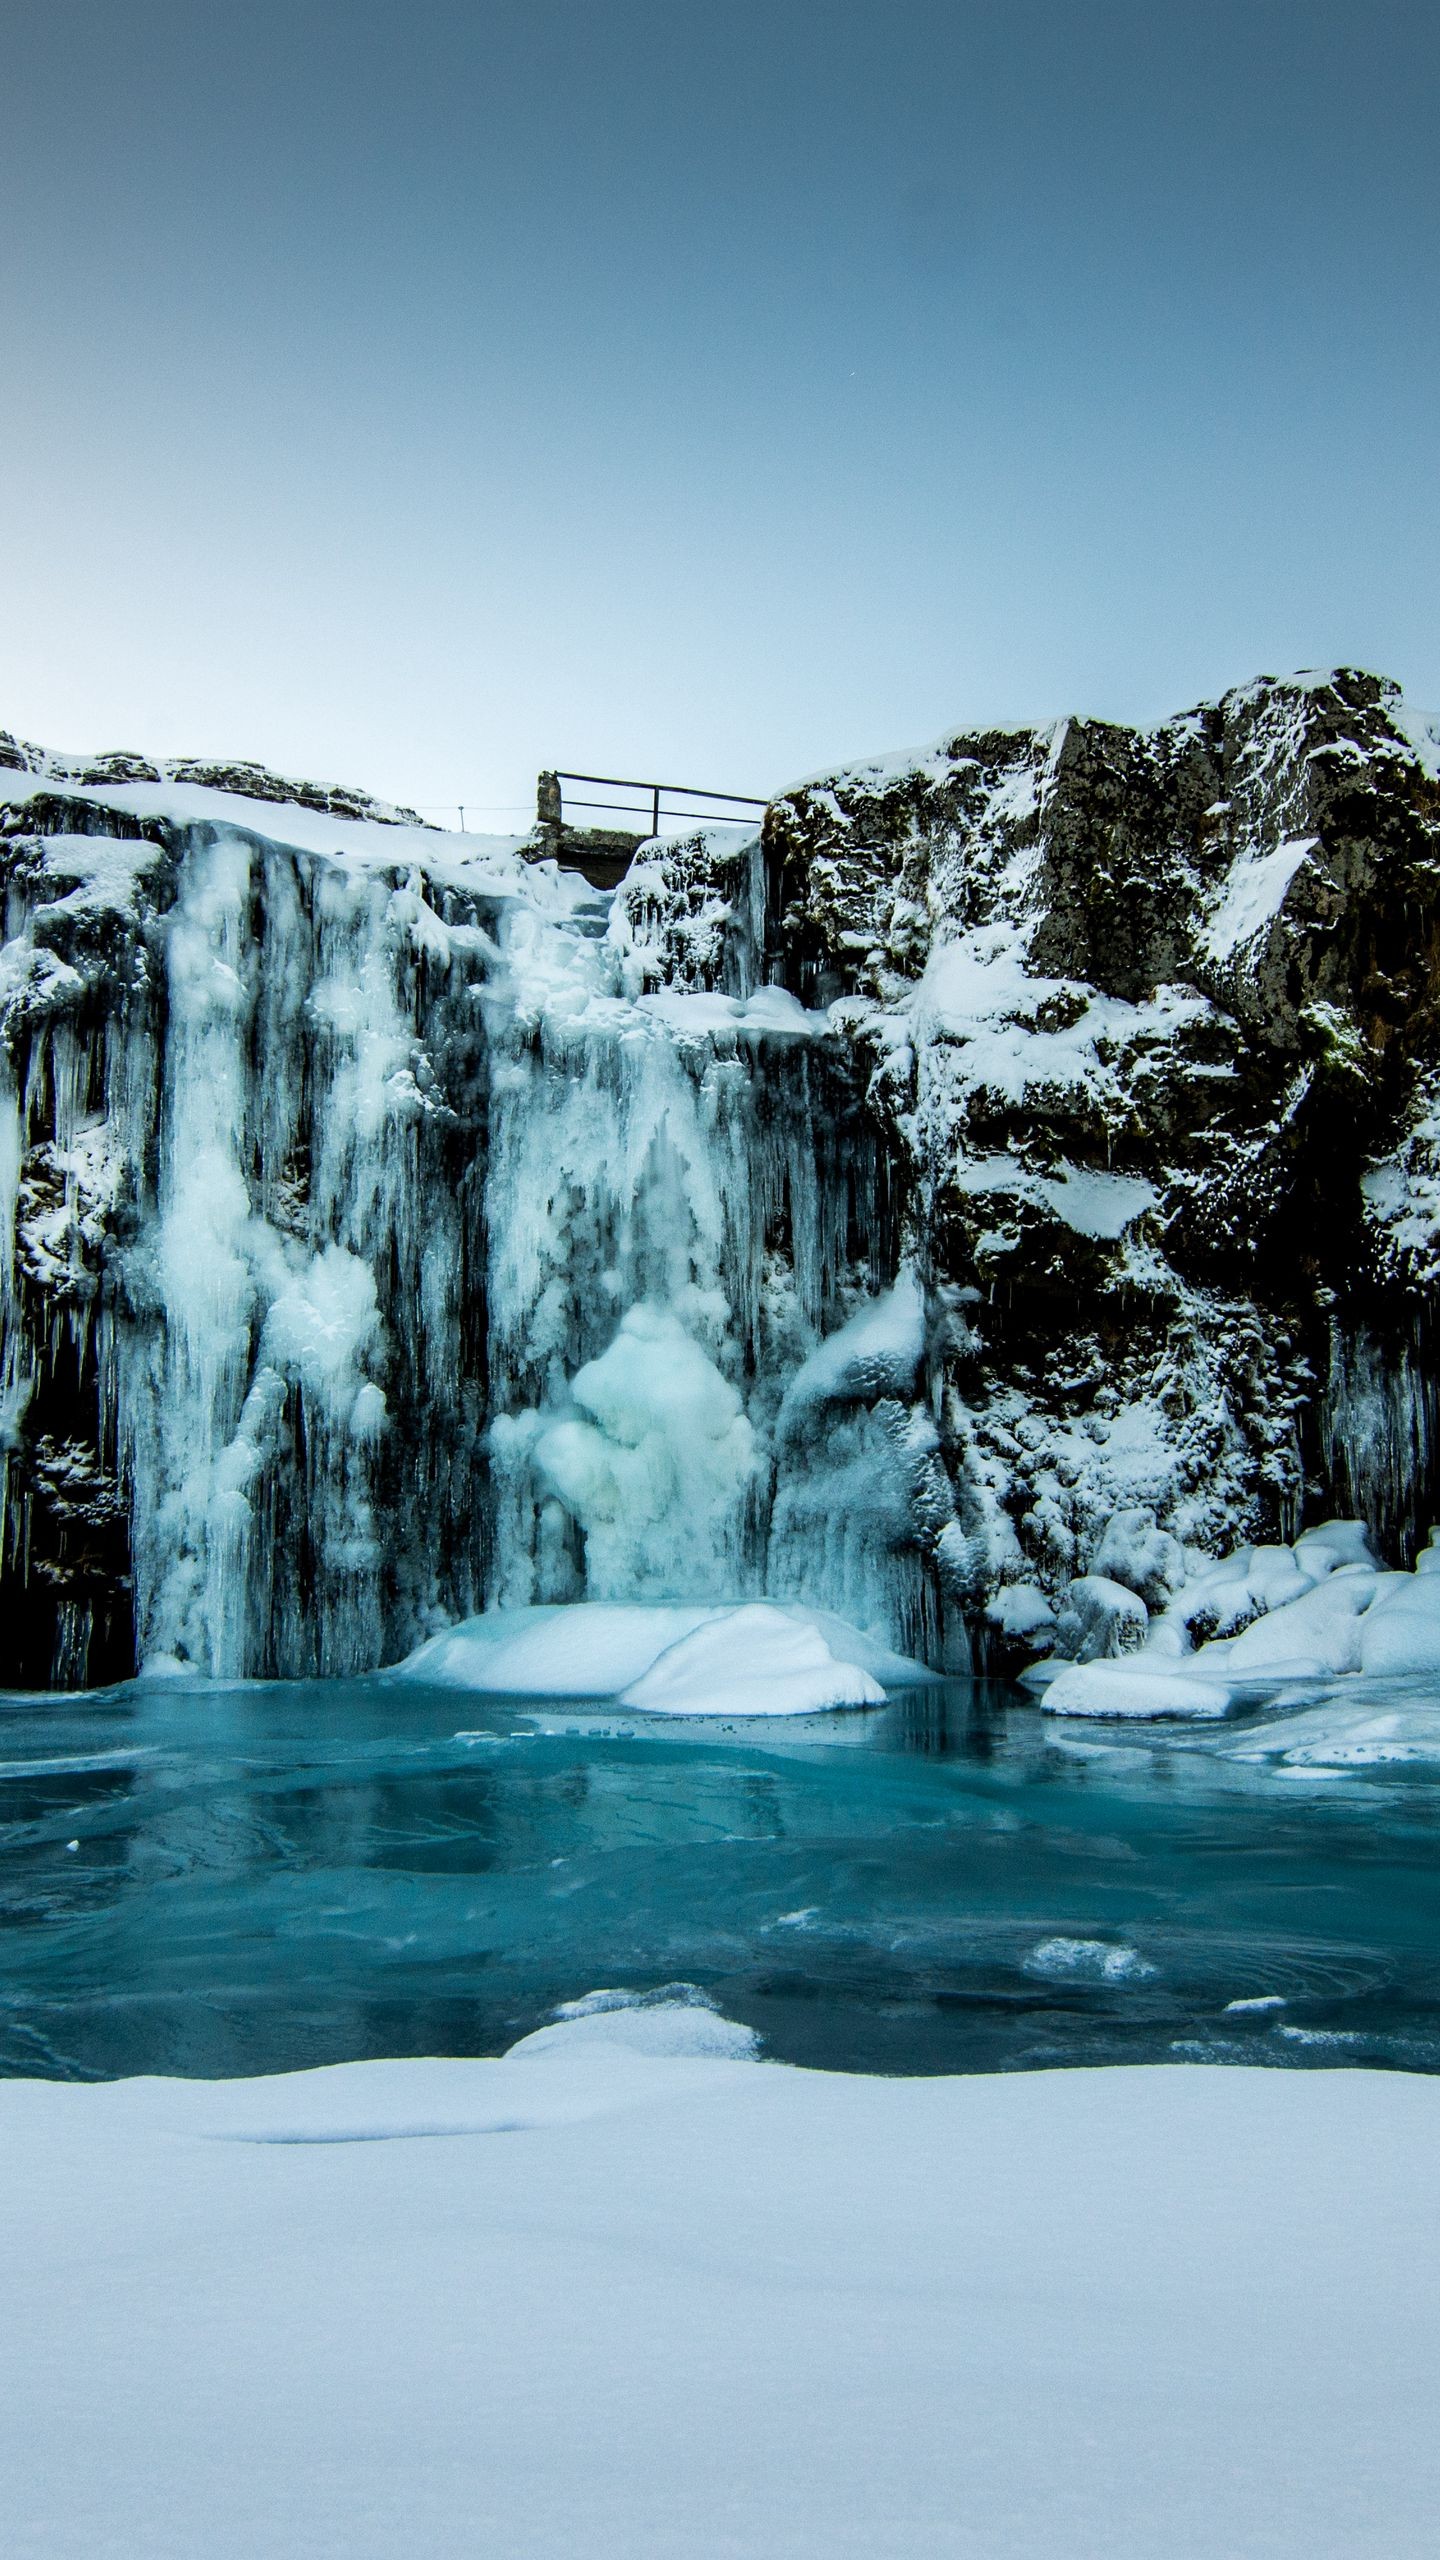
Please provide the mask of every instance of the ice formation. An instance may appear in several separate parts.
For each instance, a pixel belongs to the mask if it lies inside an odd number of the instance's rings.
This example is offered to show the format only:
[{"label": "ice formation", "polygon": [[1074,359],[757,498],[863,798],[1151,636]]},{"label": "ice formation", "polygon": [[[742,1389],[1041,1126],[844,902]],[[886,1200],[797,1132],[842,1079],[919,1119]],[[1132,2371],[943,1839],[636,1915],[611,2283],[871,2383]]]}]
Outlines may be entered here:
[{"label": "ice formation", "polygon": [[[803,1434],[777,1462],[776,1421],[787,1383],[888,1270],[876,1135],[827,1026],[778,986],[721,999],[626,990],[625,944],[587,884],[502,842],[449,837],[354,803],[326,812],[197,783],[83,774],[34,755],[5,778],[7,1080],[0,1094],[0,1207],[5,1243],[4,1418],[10,1482],[7,1563],[42,1632],[13,1668],[43,1682],[145,1664],[225,1675],[367,1669],[405,1653],[431,1629],[480,1609],[569,1600],[808,1598],[907,1633],[922,1583],[903,1506],[883,1505],[866,1532],[804,1490],[812,1460]],[[795,1526],[773,1536],[777,1484],[794,1495]],[[54,1559],[37,1557],[36,1527],[58,1529]]]},{"label": "ice formation", "polygon": [[517,841],[445,835],[388,806],[241,768],[62,759],[0,736],[0,1553],[15,1681],[67,1684],[165,1664],[224,1676],[369,1670],[478,1612],[572,1603],[712,1607],[790,1602],[833,1613],[935,1663],[1065,1658],[1085,1694],[1133,1695],[1134,1666],[1193,1690],[1208,1631],[1176,1636],[1178,1598],[1211,1574],[1209,1639],[1260,1655],[1315,1621],[1303,1658],[1412,1643],[1398,1597],[1349,1610],[1343,1574],[1309,1575],[1302,1520],[1354,1514],[1402,1565],[1438,1503],[1430,1300],[1440,1256],[1440,1076],[1430,930],[1440,896],[1440,803],[1432,741],[1382,680],[1346,672],[1251,686],[1144,735],[1096,722],[958,737],[783,794],[755,839],[733,829],[645,847],[611,897]]}]

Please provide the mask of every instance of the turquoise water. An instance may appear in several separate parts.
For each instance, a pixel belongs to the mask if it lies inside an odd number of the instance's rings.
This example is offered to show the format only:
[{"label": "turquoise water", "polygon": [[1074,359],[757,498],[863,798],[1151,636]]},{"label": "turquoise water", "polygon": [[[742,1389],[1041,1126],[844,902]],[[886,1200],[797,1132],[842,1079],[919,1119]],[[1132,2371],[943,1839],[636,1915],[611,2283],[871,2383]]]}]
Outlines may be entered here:
[{"label": "turquoise water", "polygon": [[0,1697],[0,2071],[59,2076],[253,2073],[377,2055],[495,2052],[586,1991],[690,1982],[761,2032],[772,2056],[825,2067],[918,2073],[1178,2057],[1440,2069],[1440,1773],[1379,1768],[1323,1784],[1228,1762],[1182,1736],[1064,1735],[1017,1692],[954,1682],[866,1714],[747,1727],[645,1725],[604,1713],[360,1682],[199,1689],[173,1683],[70,1698]]}]

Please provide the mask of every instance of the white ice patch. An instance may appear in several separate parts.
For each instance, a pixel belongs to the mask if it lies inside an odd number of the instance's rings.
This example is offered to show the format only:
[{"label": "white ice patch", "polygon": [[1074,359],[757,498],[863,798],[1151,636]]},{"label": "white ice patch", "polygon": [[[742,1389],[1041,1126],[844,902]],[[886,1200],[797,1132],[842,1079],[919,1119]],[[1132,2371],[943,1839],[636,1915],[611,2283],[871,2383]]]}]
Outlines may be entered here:
[{"label": "white ice patch", "polygon": [[1402,695],[1391,697],[1387,710],[1392,724],[1405,739],[1430,778],[1440,779],[1440,717],[1422,709]]},{"label": "white ice patch", "polygon": [[961,1160],[954,1171],[955,1189],[971,1195],[1012,1194],[1055,1215],[1074,1232],[1096,1239],[1115,1241],[1157,1201],[1154,1186],[1144,1179],[1062,1164],[1054,1174],[1040,1174],[1025,1167],[1016,1157],[1003,1153]]},{"label": "white ice patch", "polygon": [[808,1407],[831,1402],[868,1402],[883,1394],[907,1398],[912,1394],[925,1345],[925,1313],[922,1287],[913,1270],[905,1270],[892,1289],[865,1305],[846,1323],[824,1339],[787,1384],[781,1416],[788,1423]]},{"label": "white ice patch", "polygon": [[1420,1079],[1411,1123],[1393,1153],[1370,1164],[1360,1179],[1367,1215],[1417,1279],[1433,1281],[1440,1273],[1440,1079],[1432,1074]]},{"label": "white ice patch", "polygon": [[785,988],[768,984],[744,999],[714,993],[654,992],[637,999],[637,1010],[683,1037],[709,1038],[728,1031],[745,1031],[806,1037],[829,1030],[828,1010],[811,1011]]},{"label": "white ice patch", "polygon": [[1331,1774],[1385,1767],[1431,1768],[1440,1765],[1440,1709],[1431,1674],[1424,1684],[1364,1678],[1339,1686],[1321,1703],[1274,1715],[1229,1743],[1226,1756],[1240,1761],[1273,1765],[1276,1769]]},{"label": "white ice patch", "polygon": [[72,884],[40,911],[44,913],[129,912],[134,907],[138,885],[145,874],[164,859],[163,847],[149,841],[101,835],[57,835],[44,839],[44,870],[49,880]]},{"label": "white ice patch", "polygon": [[[350,1405],[361,1390],[357,1363],[379,1334],[379,1321],[374,1276],[368,1264],[339,1245],[330,1244],[289,1280],[271,1304],[262,1336],[262,1359],[297,1379],[309,1394],[333,1412]],[[372,1429],[383,1419],[384,1401],[379,1389],[371,1385],[367,1427]]]}]

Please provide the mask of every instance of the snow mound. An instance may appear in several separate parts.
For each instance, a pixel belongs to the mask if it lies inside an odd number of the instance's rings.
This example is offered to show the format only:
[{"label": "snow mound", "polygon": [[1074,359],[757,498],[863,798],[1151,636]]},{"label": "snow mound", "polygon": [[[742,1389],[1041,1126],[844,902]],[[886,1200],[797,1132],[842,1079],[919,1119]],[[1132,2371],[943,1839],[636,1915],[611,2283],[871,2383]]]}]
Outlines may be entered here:
[{"label": "snow mound", "polygon": [[1118,1659],[1066,1664],[1044,1690],[1043,1705],[1048,1714],[1109,1719],[1132,1718],[1143,1721],[1175,1718],[1212,1720],[1224,1717],[1230,1711],[1230,1690],[1221,1680],[1177,1668],[1145,1652]]},{"label": "snow mound", "polygon": [[1395,1675],[1440,1672],[1440,1573],[1422,1570],[1433,1557],[1433,1552],[1418,1559],[1415,1577],[1384,1577],[1385,1587],[1377,1593],[1359,1628],[1360,1669],[1366,1673]]},{"label": "snow mound", "polygon": [[683,2058],[749,2060],[757,2058],[761,2041],[755,2030],[723,2016],[692,1984],[672,1984],[650,1995],[603,1989],[561,2006],[554,2023],[533,2032],[508,2049],[507,2057],[576,2059],[601,2047],[657,2059]]},{"label": "snow mound", "polygon": [[[1239,1692],[1252,1698],[1293,1680],[1405,1677],[1440,1673],[1440,1551],[1433,1543],[1418,1559],[1413,1573],[1389,1572],[1377,1563],[1363,1523],[1330,1520],[1305,1533],[1293,1544],[1244,1548],[1192,1574],[1150,1623],[1139,1648],[1105,1659],[1083,1658],[1087,1649],[1071,1630],[1072,1650],[1083,1657],[1033,1669],[1026,1679],[1043,1689],[1046,1712],[1074,1717],[1215,1720],[1228,1715]],[[1402,1732],[1358,1741],[1346,1758],[1415,1757]],[[1419,1757],[1433,1757],[1433,1742],[1422,1733],[1414,1742]],[[1071,1586],[1071,1599],[1100,1584],[1094,1575]],[[1347,1727],[1359,1710],[1347,1709],[1340,1722]],[[1219,1630],[1197,1644],[1194,1637],[1204,1629]]]},{"label": "snow mound", "polygon": [[934,1675],[828,1613],[790,1604],[763,1602],[717,1606],[629,1606],[596,1602],[503,1609],[472,1619],[423,1645],[390,1675],[503,1696],[616,1700],[627,1708],[661,1715],[789,1716],[884,1703],[887,1688],[930,1680]]},{"label": "snow mound", "polygon": [[696,1629],[673,1645],[623,1693],[623,1704],[657,1713],[742,1715],[810,1712],[882,1703],[886,1692],[863,1666],[838,1658],[818,1627],[760,1603],[743,1607]]}]

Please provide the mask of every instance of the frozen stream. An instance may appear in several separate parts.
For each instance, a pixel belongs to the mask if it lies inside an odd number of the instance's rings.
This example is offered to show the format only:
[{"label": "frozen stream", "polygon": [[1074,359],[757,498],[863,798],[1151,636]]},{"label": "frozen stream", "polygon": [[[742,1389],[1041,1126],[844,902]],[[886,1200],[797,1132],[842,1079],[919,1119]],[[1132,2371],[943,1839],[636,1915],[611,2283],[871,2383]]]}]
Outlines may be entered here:
[{"label": "frozen stream", "polygon": [[1175,2058],[1440,2069],[1440,1770],[1411,1765],[1326,1773],[1245,1762],[1194,1736],[1058,1728],[1016,1693],[949,1683],[852,1716],[685,1726],[368,1681],[314,1684],[133,1686],[84,1697],[0,1697],[0,2071],[24,2075],[242,2074],[374,2056],[497,2053],[565,2002],[605,1985],[637,1992],[685,1981],[761,2031],[774,2057],[853,2071],[940,2072]]}]

